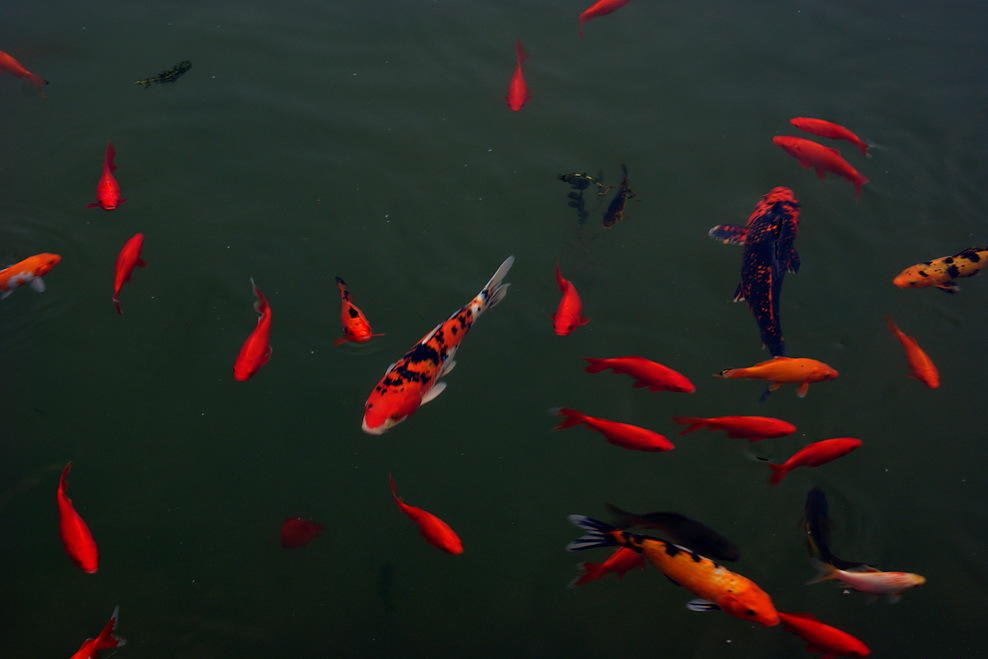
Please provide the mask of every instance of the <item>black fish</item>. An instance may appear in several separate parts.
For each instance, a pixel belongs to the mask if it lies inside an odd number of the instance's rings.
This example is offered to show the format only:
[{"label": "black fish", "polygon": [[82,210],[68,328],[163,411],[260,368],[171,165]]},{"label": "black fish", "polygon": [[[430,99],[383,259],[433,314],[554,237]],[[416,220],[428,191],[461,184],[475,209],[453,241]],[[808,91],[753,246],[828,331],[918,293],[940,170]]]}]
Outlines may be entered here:
[{"label": "black fish", "polygon": [[166,83],[173,82],[190,70],[192,65],[190,61],[186,60],[179,63],[167,70],[155,75],[135,82],[135,84],[148,88],[155,83]]},{"label": "black fish", "polygon": [[572,189],[568,194],[570,201],[568,205],[577,211],[580,225],[584,224],[588,216],[584,195],[584,191],[592,185],[596,186],[598,197],[605,194],[612,188],[602,182],[602,174],[595,178],[584,172],[572,172],[558,175],[558,179],[569,184]]},{"label": "black fish", "polygon": [[814,487],[807,495],[804,511],[803,527],[806,534],[807,547],[811,556],[817,557],[822,561],[843,570],[854,568],[864,565],[866,563],[846,561],[833,555],[830,549],[829,542],[830,521],[828,515],[828,503],[822,488]]},{"label": "black fish", "polygon": [[739,550],[732,542],[709,527],[695,520],[674,512],[656,512],[641,514],[630,513],[608,503],[607,506],[617,521],[616,525],[622,528],[639,527],[653,528],[660,530],[662,539],[685,547],[710,558],[726,561],[737,561],[740,556]]},{"label": "black fish", "polygon": [[631,189],[629,184],[627,166],[622,164],[622,180],[617,192],[611,201],[603,217],[603,225],[609,228],[624,218],[626,204],[629,199],[635,197],[635,193]]}]

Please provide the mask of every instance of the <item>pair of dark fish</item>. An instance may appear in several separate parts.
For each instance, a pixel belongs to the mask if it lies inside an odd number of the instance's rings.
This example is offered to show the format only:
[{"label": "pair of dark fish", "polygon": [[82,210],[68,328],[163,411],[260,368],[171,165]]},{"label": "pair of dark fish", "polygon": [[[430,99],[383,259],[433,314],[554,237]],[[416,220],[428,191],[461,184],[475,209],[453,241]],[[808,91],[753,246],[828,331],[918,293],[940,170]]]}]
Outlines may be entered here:
[{"label": "pair of dark fish", "polygon": [[[569,184],[572,189],[568,196],[570,200],[569,205],[577,210],[580,224],[584,224],[589,215],[586,206],[584,193],[591,185],[595,186],[597,196],[605,196],[613,187],[604,184],[602,174],[595,178],[584,172],[572,172],[558,175],[558,179]],[[609,203],[602,220],[605,227],[610,227],[624,218],[627,201],[636,195],[631,189],[628,178],[627,167],[622,164],[622,180],[615,195]]]},{"label": "pair of dark fish", "polygon": [[830,548],[830,520],[828,514],[829,508],[826,496],[820,487],[815,487],[808,492],[804,509],[803,528],[806,535],[807,547],[811,556],[818,558],[823,562],[842,570],[846,570],[866,565],[860,562],[847,561],[834,555]]},{"label": "pair of dark fish", "polygon": [[631,513],[608,503],[607,506],[615,520],[615,525],[622,529],[637,527],[657,529],[662,539],[684,547],[709,558],[725,561],[737,561],[740,556],[738,548],[729,540],[709,527],[697,521],[675,512],[656,512],[640,514]]},{"label": "pair of dark fish", "polygon": [[167,70],[150,77],[136,81],[135,84],[147,88],[154,84],[170,83],[175,81],[190,70],[192,66],[191,61],[186,60],[179,63]]}]

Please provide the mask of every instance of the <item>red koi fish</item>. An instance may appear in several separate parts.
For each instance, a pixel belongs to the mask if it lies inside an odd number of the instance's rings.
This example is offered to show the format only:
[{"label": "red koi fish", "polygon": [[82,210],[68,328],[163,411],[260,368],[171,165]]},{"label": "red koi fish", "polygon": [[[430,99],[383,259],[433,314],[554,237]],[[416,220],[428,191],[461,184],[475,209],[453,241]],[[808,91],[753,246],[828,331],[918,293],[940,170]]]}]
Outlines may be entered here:
[{"label": "red koi fish", "polygon": [[422,406],[438,397],[446,389],[446,383],[439,379],[452,371],[456,364],[453,358],[460,344],[482,313],[498,304],[506,296],[509,284],[502,282],[515,261],[510,255],[500,266],[481,291],[463,307],[430,331],[403,356],[390,366],[370,394],[365,404],[362,428],[367,434],[380,435],[404,420]]},{"label": "red koi fish", "polygon": [[584,370],[589,373],[599,373],[610,368],[614,373],[628,375],[635,379],[634,388],[647,388],[652,391],[666,391],[686,393],[692,393],[696,390],[692,382],[685,376],[670,368],[656,362],[635,356],[612,358],[584,358],[588,363]]},{"label": "red koi fish", "polygon": [[87,574],[97,573],[98,567],[98,548],[86,523],[74,508],[71,500],[66,492],[67,480],[72,465],[70,461],[64,468],[61,474],[56,493],[56,498],[60,521],[60,535],[66,551],[70,558]]},{"label": "red koi fish", "polygon": [[774,136],[771,141],[791,155],[803,166],[816,171],[818,178],[824,179],[825,172],[830,172],[847,179],[855,186],[856,195],[860,196],[862,186],[870,181],[863,176],[848,162],[844,159],[839,151],[810,140],[788,136]]},{"label": "red koi fish", "polygon": [[126,640],[113,634],[117,627],[119,622],[119,606],[115,606],[110,618],[96,638],[88,638],[73,655],[69,659],[96,659],[97,655],[100,651],[117,648],[126,644]]},{"label": "red koi fish", "polygon": [[563,295],[553,316],[553,325],[555,334],[559,336],[566,336],[578,327],[588,324],[590,320],[582,315],[582,302],[575,286],[568,280],[563,277],[557,262],[555,270],[556,282]]},{"label": "red koi fish", "polygon": [[61,255],[49,253],[39,253],[0,270],[0,299],[5,299],[11,295],[14,290],[26,283],[39,294],[46,290],[45,283],[42,277],[52,270],[61,260]]},{"label": "red koi fish", "polygon": [[631,0],[599,0],[582,12],[579,17],[579,36],[582,38],[584,34],[583,28],[584,24],[588,21],[611,13],[626,5]]},{"label": "red koi fish", "polygon": [[420,532],[428,543],[442,550],[454,555],[459,555],[463,553],[463,547],[461,539],[449,525],[438,517],[422,509],[406,503],[398,496],[396,484],[393,478],[389,473],[388,480],[391,493],[397,507],[418,526]]},{"label": "red koi fish", "polygon": [[345,281],[337,275],[336,280],[341,298],[341,323],[345,336],[334,339],[334,346],[340,346],[347,342],[362,343],[369,341],[374,337],[384,335],[379,333],[373,333],[369,322],[362,310],[353,304],[351,294]]},{"label": "red koi fish", "polygon": [[296,548],[301,547],[310,543],[323,532],[324,526],[318,523],[299,517],[294,517],[285,519],[280,530],[280,543],[283,548]]},{"label": "red koi fish", "polygon": [[112,143],[108,143],[105,154],[103,169],[96,190],[97,201],[88,203],[86,207],[99,207],[105,210],[114,210],[127,199],[120,197],[120,187],[112,172],[116,170],[115,159],[116,153]]},{"label": "red koi fish", "polygon": [[806,132],[825,138],[840,140],[847,140],[853,144],[861,151],[863,155],[868,156],[868,151],[869,145],[854,133],[845,127],[822,119],[803,117],[795,117],[790,119],[790,124]]},{"label": "red koi fish", "polygon": [[123,284],[130,280],[135,267],[143,267],[147,265],[140,255],[144,239],[143,234],[137,233],[126,241],[118,255],[115,267],[113,293],[112,300],[118,315],[122,315],[119,297]]},{"label": "red koi fish", "polygon": [[826,657],[836,657],[843,656],[864,657],[869,656],[871,651],[867,645],[855,637],[839,629],[823,623],[810,614],[785,613],[780,611],[778,613],[782,626],[787,630],[801,637],[807,643],[806,650],[811,653],[820,654]]},{"label": "red koi fish", "polygon": [[938,371],[933,361],[918,344],[914,338],[902,332],[891,318],[886,318],[887,324],[891,332],[900,343],[904,349],[909,366],[913,376],[928,387],[934,390],[940,386],[940,379]]},{"label": "red koi fish", "polygon": [[22,65],[18,60],[8,53],[0,50],[0,69],[18,77],[24,78],[37,87],[40,88],[48,84],[48,82]]},{"label": "red koi fish", "polygon": [[518,40],[515,45],[516,57],[516,65],[511,79],[509,85],[506,99],[509,109],[516,112],[521,110],[529,98],[526,82],[523,75],[522,64],[527,57],[520,40]]},{"label": "red koi fish", "polygon": [[627,547],[620,547],[601,563],[584,562],[579,564],[580,573],[567,586],[571,588],[584,585],[611,573],[615,574],[621,579],[627,571],[637,568],[644,569],[645,562],[642,555]]},{"label": "red koi fish", "polygon": [[786,421],[774,418],[757,416],[732,416],[707,418],[678,416],[673,418],[674,423],[688,426],[681,431],[679,435],[685,435],[699,429],[720,430],[725,431],[730,438],[746,439],[753,442],[770,438],[776,438],[788,435],[796,431],[796,426]]},{"label": "red koi fish", "polygon": [[234,380],[239,381],[245,381],[249,379],[263,366],[270,360],[272,349],[269,342],[272,318],[271,309],[264,295],[251,278],[250,282],[257,300],[254,305],[254,309],[259,315],[257,324],[243,344],[234,364]]},{"label": "red koi fish", "polygon": [[769,480],[770,484],[778,484],[792,470],[799,467],[816,467],[846,455],[861,446],[863,442],[858,438],[842,437],[814,442],[795,453],[782,464],[768,464],[772,472]]},{"label": "red koi fish", "polygon": [[583,424],[589,428],[602,434],[609,443],[628,449],[653,452],[673,450],[675,447],[665,436],[647,429],[632,425],[586,415],[578,411],[566,408],[554,408],[551,412],[564,418],[554,428],[560,430]]}]

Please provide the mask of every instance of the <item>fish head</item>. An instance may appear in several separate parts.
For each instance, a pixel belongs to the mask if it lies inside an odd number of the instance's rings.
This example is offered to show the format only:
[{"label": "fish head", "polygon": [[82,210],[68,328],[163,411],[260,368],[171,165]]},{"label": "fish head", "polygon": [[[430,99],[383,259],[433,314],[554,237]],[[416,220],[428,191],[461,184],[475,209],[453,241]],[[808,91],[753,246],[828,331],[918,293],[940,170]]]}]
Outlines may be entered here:
[{"label": "fish head", "polygon": [[819,377],[822,381],[835,379],[840,376],[837,370],[826,364],[822,364],[819,368]]},{"label": "fish head", "polygon": [[936,283],[926,270],[930,264],[916,264],[904,270],[894,277],[892,281],[893,285],[899,288],[914,288],[926,287]]},{"label": "fish head", "polygon": [[61,259],[61,255],[50,253],[45,253],[38,255],[38,260],[33,274],[38,277],[44,276],[60,263]]},{"label": "fish head", "polygon": [[777,626],[781,620],[769,595],[757,587],[752,587],[741,592],[729,593],[716,602],[725,612],[736,617],[758,623],[767,627]]},{"label": "fish head", "polygon": [[903,590],[924,585],[926,582],[926,578],[922,575],[910,573],[900,573],[896,575],[895,584]]},{"label": "fish head", "polygon": [[423,390],[419,383],[406,382],[396,385],[389,385],[382,382],[377,385],[365,404],[365,411],[362,421],[362,430],[366,433],[373,435],[381,435],[403,421],[421,405]]},{"label": "fish head", "polygon": [[775,136],[771,139],[773,143],[792,155],[797,157],[802,154],[803,148],[802,149],[801,139],[787,136]]}]

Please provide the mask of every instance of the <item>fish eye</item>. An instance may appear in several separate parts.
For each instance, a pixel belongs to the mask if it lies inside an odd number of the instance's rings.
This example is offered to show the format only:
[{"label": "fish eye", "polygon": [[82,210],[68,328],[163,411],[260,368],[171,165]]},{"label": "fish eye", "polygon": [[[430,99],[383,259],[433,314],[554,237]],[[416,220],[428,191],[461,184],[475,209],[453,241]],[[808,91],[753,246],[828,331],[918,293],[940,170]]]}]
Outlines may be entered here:
[{"label": "fish eye", "polygon": [[745,615],[753,617],[757,614],[756,613],[753,609],[749,608],[745,610]]}]

